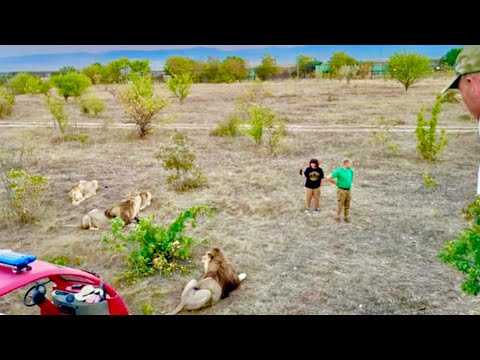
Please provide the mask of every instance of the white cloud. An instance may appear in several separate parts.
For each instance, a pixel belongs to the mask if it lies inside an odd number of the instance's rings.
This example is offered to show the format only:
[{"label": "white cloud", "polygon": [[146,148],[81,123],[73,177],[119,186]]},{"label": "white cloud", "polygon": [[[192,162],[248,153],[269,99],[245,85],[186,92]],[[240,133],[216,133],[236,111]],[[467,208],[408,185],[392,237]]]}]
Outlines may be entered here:
[{"label": "white cloud", "polygon": [[290,47],[303,46],[301,45],[0,45],[0,57],[4,57],[28,55],[67,53],[85,52],[94,53],[99,53],[107,51],[122,50],[156,50],[179,49],[189,49],[197,47],[201,47],[214,48],[222,50],[254,49],[258,48],[275,47]]}]

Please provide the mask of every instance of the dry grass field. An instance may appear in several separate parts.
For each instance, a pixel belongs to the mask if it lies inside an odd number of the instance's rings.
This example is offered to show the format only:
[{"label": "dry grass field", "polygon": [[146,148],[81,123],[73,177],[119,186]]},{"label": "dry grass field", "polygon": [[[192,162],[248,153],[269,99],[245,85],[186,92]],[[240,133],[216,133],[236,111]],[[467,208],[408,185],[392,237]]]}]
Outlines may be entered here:
[{"label": "dry grass field", "polygon": [[[417,155],[414,128],[420,107],[430,108],[448,78],[431,78],[418,83],[405,92],[402,85],[390,80],[379,79],[345,82],[322,80],[267,82],[263,86],[273,94],[263,102],[287,119],[288,130],[279,153],[273,156],[246,137],[214,137],[208,133],[233,110],[234,99],[249,87],[250,83],[193,85],[190,96],[180,106],[178,102],[161,113],[169,119],[168,126],[156,128],[145,140],[138,140],[132,128],[116,128],[127,120],[121,106],[103,86],[93,89],[107,104],[104,119],[86,117],[70,102],[71,122],[90,135],[86,143],[56,141],[57,132],[41,95],[18,95],[13,116],[0,121],[0,145],[10,153],[25,145],[24,167],[30,172],[48,176],[51,184],[45,195],[43,217],[38,223],[23,225],[0,219],[0,247],[34,254],[41,260],[63,255],[71,259],[70,266],[96,271],[106,281],[112,283],[124,298],[132,314],[141,314],[144,304],[152,305],[155,314],[164,314],[176,306],[184,286],[192,278],[201,278],[200,256],[210,246],[220,246],[240,272],[247,272],[247,278],[239,289],[213,307],[187,314],[473,314],[480,313],[480,299],[460,292],[461,273],[438,261],[437,256],[445,241],[453,239],[466,224],[458,212],[475,197],[479,159],[477,124],[468,115],[463,103],[444,103],[439,127],[470,128],[463,132],[447,131],[449,143],[439,162],[425,162]],[[187,230],[198,238],[208,237],[210,243],[195,247],[194,269],[190,274],[156,275],[143,278],[131,285],[115,281],[116,274],[127,269],[122,258],[108,250],[101,240],[104,232],[83,230],[67,225],[78,225],[83,215],[94,208],[106,208],[134,190],[150,190],[153,195],[152,205],[140,213],[142,217],[153,213],[157,221],[167,224],[181,212],[193,205],[215,205],[218,209],[213,218],[199,217],[197,228]],[[327,174],[336,168],[344,156],[352,157],[356,174],[352,191],[351,224],[335,222],[336,191],[333,185],[322,187],[320,215],[314,216],[303,213],[304,179],[297,173],[314,156]],[[209,183],[208,187],[177,193],[166,182],[167,174],[154,156],[161,146],[169,144],[175,127],[183,130]],[[73,208],[66,192],[79,179],[98,179],[98,194]],[[389,157],[381,146],[369,143],[374,128],[387,125],[393,141],[399,145],[398,154]],[[11,314],[37,313],[37,309],[22,305],[23,290],[0,299],[0,312]],[[425,187],[421,177],[426,169],[440,184],[432,189]],[[0,205],[5,205],[5,189],[0,187]],[[1,126],[7,124],[29,124],[27,128]],[[163,85],[158,85],[158,92],[169,95]],[[98,123],[98,128],[86,127],[90,123]],[[325,132],[319,127],[335,127]]]}]

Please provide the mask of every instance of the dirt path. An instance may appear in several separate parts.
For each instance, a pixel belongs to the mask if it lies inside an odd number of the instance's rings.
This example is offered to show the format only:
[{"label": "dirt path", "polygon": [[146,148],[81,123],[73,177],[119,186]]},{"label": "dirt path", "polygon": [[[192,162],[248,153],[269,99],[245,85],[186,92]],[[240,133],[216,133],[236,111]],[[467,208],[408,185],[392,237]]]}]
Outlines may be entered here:
[{"label": "dirt path", "polygon": [[[386,127],[378,126],[347,126],[337,125],[325,126],[303,125],[287,125],[285,130],[293,132],[369,132],[377,130],[386,129]],[[47,128],[52,127],[52,122],[22,122],[2,121],[0,124],[0,128]],[[216,125],[202,125],[183,123],[178,124],[154,125],[152,127],[160,127],[168,129],[191,130],[213,130]],[[439,130],[443,128],[449,133],[462,133],[477,132],[478,130],[477,126],[449,126],[447,127],[441,127]],[[395,126],[388,129],[389,132],[414,132],[416,127],[414,126]],[[103,126],[102,124],[94,122],[86,122],[78,124],[79,128],[99,128]],[[107,126],[114,128],[133,128],[135,124],[127,123],[115,123]]]}]

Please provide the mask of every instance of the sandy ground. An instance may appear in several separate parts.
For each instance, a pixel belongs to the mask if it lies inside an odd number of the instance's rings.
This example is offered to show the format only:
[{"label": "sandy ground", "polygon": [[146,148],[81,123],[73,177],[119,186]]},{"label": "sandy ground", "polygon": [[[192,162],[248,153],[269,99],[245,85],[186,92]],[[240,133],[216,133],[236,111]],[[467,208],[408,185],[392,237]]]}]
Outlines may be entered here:
[{"label": "sandy ground", "polygon": [[[104,87],[98,86],[94,91],[108,103],[103,119],[85,117],[70,103],[71,123],[90,135],[86,143],[56,141],[57,131],[40,95],[18,95],[14,114],[0,124],[52,124],[48,127],[30,128],[0,127],[0,145],[11,154],[24,144],[26,151],[24,165],[27,170],[50,178],[51,184],[43,202],[45,212],[39,223],[24,225],[4,220],[0,226],[0,247],[33,253],[41,260],[63,255],[73,260],[70,266],[97,271],[107,282],[113,282],[133,314],[141,314],[143,305],[150,304],[158,315],[175,308],[185,284],[192,278],[201,278],[200,256],[210,246],[220,246],[239,270],[248,276],[240,289],[211,308],[182,314],[478,314],[479,300],[460,291],[461,274],[439,261],[437,256],[444,242],[453,238],[465,225],[459,213],[475,196],[479,160],[477,127],[462,103],[444,104],[439,124],[452,130],[447,132],[450,141],[440,161],[433,163],[424,162],[416,153],[414,131],[418,110],[433,106],[435,95],[448,79],[431,78],[414,85],[406,93],[399,83],[381,79],[346,82],[323,80],[268,82],[263,86],[273,94],[263,102],[286,118],[289,129],[279,154],[273,157],[247,137],[223,138],[209,136],[210,130],[227,117],[237,96],[248,88],[249,84],[196,84],[183,105],[177,104],[165,109],[157,123],[168,118],[169,127],[159,127],[145,140],[137,139],[133,130],[114,126],[127,120],[121,107]],[[82,216],[93,208],[106,208],[133,190],[152,191],[155,200],[141,215],[154,214],[157,221],[167,224],[181,211],[193,205],[215,205],[218,209],[213,219],[199,218],[197,229],[187,231],[199,238],[209,238],[209,244],[195,247],[195,268],[190,274],[158,275],[144,278],[132,285],[116,282],[115,275],[126,269],[121,257],[111,253],[101,241],[103,232],[84,231],[67,225],[78,224]],[[304,179],[298,175],[298,168],[306,168],[309,158],[317,157],[326,174],[336,168],[345,155],[354,159],[355,176],[350,224],[337,224],[333,218],[336,202],[336,189],[328,185],[322,188],[320,214],[316,216],[303,214]],[[161,146],[168,145],[176,125],[184,131],[209,182],[209,187],[178,193],[166,184],[167,174],[154,157]],[[79,179],[98,179],[100,186],[98,194],[76,207],[71,206],[66,190]],[[389,157],[382,146],[368,143],[376,126],[388,126],[393,141],[399,145],[399,154]],[[25,307],[21,302],[25,291],[19,291],[0,299],[0,312],[12,314],[36,313],[37,309]],[[421,181],[425,168],[440,183],[436,189],[427,189]],[[322,131],[318,127],[333,127],[364,128],[360,131]],[[4,204],[4,188],[0,188],[0,204]],[[157,92],[169,95],[160,84]],[[89,123],[97,123],[99,128],[90,128]]]}]

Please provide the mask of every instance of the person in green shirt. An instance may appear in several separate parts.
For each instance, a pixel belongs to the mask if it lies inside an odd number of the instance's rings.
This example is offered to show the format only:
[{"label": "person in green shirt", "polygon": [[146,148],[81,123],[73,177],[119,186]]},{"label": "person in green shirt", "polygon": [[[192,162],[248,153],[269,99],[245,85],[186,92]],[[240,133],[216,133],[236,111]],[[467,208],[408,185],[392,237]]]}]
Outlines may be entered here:
[{"label": "person in green shirt", "polygon": [[339,223],[342,210],[344,210],[344,221],[348,223],[350,222],[349,214],[351,199],[351,191],[354,174],[354,171],[352,167],[352,161],[347,158],[342,161],[343,166],[336,169],[329,175],[325,178],[329,181],[337,186],[337,197],[338,207],[336,213],[336,219]]}]

